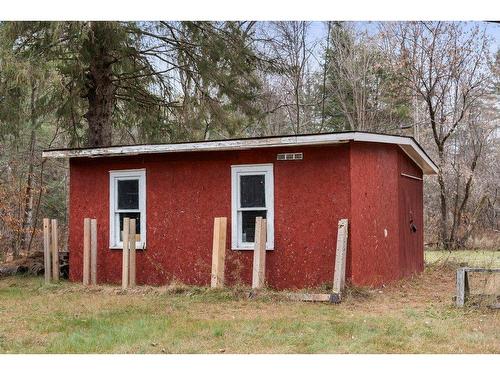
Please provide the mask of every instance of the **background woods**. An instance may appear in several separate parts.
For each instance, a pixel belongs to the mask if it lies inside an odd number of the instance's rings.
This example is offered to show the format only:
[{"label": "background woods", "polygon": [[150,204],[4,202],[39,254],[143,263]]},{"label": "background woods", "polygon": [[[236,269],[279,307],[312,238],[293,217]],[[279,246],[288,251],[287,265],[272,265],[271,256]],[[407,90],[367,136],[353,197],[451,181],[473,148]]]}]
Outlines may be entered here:
[{"label": "background woods", "polygon": [[348,130],[359,130],[411,135],[419,140],[439,165],[439,176],[426,178],[426,241],[447,248],[479,246],[499,248],[499,222],[500,136],[499,129],[500,55],[497,42],[488,31],[489,24],[433,22],[384,23],[376,24],[328,22],[1,22],[0,30],[0,257],[15,256],[39,247],[40,217],[56,217],[65,227],[67,166],[65,162],[41,160],[41,150],[50,147],[69,147],[229,138],[234,137]]}]

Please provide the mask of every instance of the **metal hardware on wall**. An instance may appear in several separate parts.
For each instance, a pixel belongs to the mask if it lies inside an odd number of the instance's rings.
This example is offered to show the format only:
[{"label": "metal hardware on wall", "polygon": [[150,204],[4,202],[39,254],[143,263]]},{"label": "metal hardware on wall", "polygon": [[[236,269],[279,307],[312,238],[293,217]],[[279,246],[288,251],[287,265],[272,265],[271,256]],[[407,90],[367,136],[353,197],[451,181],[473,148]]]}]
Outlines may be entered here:
[{"label": "metal hardware on wall", "polygon": [[303,160],[303,153],[280,153],[278,154],[277,155],[277,160],[285,161],[288,160]]},{"label": "metal hardware on wall", "polygon": [[413,179],[421,181],[423,180],[422,178],[415,176],[404,173],[401,173],[401,177],[402,176]]}]

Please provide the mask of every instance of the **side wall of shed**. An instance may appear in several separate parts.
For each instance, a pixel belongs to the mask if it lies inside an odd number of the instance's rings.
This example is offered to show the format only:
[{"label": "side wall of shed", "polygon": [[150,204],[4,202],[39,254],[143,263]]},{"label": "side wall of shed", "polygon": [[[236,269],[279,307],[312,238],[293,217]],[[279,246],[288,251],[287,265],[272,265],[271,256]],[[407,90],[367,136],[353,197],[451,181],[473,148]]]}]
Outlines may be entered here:
[{"label": "side wall of shed", "polygon": [[[423,190],[422,171],[398,146],[385,144],[369,144],[351,143],[351,195],[350,256],[351,281],[357,285],[368,285],[377,286],[387,282],[405,277],[423,270]],[[417,178],[406,177],[401,174],[411,175]],[[415,231],[410,227],[414,224]]]},{"label": "side wall of shed", "polygon": [[[350,145],[346,143],[334,146],[273,148],[269,149],[219,152],[199,152],[88,159],[72,159],[70,163],[70,280],[77,281],[82,280],[82,227],[84,217],[95,217],[98,222],[98,283],[120,283],[122,250],[109,250],[109,170],[146,168],[147,249],[137,254],[137,279],[139,284],[165,284],[175,280],[189,284],[208,285],[210,281],[213,223],[215,216],[228,216],[226,279],[233,284],[251,282],[253,251],[231,251],[231,165],[269,163],[274,164],[275,250],[267,252],[266,279],[270,286],[278,289],[310,287],[332,282],[338,219],[349,217],[350,185]],[[278,152],[304,152],[304,161],[275,161]]]},{"label": "side wall of shed", "polygon": [[[417,273],[422,272],[424,267],[424,248],[423,193],[423,175],[421,169],[401,150],[399,150],[399,210],[400,232],[400,267],[401,273],[400,277],[405,277]],[[412,178],[408,176],[417,177]]]},{"label": "side wall of shed", "polygon": [[357,285],[378,285],[399,278],[400,274],[399,245],[400,247],[399,235],[398,194],[398,146],[392,145],[375,143],[371,144],[351,143],[351,196],[350,255],[351,281]]}]

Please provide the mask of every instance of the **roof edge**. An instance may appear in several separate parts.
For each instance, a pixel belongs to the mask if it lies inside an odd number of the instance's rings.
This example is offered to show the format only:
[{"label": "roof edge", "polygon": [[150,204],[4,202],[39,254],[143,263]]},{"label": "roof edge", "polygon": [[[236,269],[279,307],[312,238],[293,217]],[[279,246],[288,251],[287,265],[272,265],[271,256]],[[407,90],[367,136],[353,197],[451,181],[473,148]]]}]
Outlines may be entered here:
[{"label": "roof edge", "polygon": [[166,144],[115,146],[79,149],[43,150],[42,158],[62,158],[95,157],[125,156],[145,154],[204,151],[223,151],[279,147],[321,145],[347,142],[352,141],[397,144],[422,170],[426,174],[436,174],[438,170],[435,164],[420,145],[411,137],[354,131],[349,132],[280,136],[257,138],[245,138],[239,139],[206,141]]}]

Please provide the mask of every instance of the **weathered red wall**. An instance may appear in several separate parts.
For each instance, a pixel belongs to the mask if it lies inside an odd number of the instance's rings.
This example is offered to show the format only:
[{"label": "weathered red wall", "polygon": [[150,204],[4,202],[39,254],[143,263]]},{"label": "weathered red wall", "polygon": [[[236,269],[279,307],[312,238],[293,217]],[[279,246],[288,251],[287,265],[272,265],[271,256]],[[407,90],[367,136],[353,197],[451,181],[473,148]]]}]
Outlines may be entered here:
[{"label": "weathered red wall", "polygon": [[[424,245],[423,222],[423,181],[414,179],[400,175],[402,173],[421,178],[423,177],[422,171],[413,162],[402,150],[399,150],[399,168],[400,173],[399,182],[399,211],[400,233],[400,263],[401,277],[403,277],[423,271],[424,265],[424,255],[423,251]],[[416,228],[415,233],[411,229],[411,225],[412,221]]]},{"label": "weathered red wall", "polygon": [[[293,148],[230,152],[205,152],[71,160],[70,191],[70,279],[76,281],[82,279],[82,225],[84,217],[96,217],[98,222],[98,282],[118,283],[121,279],[121,250],[109,250],[109,170],[146,168],[147,214],[147,250],[137,253],[137,279],[140,284],[165,284],[175,279],[185,283],[205,285],[210,282],[213,217],[226,216],[231,220],[231,164],[274,163],[275,225],[275,250],[267,252],[266,279],[270,286],[276,288],[303,288],[332,282],[337,224],[340,218],[349,217],[349,143],[335,146]],[[227,253],[226,277],[229,282],[251,283],[253,251],[229,251]],[[276,161],[276,153],[283,152],[304,152],[304,161]],[[230,247],[230,222],[228,222],[228,250]]]},{"label": "weathered red wall", "polygon": [[[137,254],[137,279],[140,284],[165,284],[175,279],[188,284],[208,285],[210,281],[213,217],[228,216],[227,248],[231,247],[231,164],[274,163],[275,250],[267,252],[266,279],[270,287],[281,289],[309,287],[332,283],[338,219],[350,219],[347,276],[356,285],[378,285],[422,269],[423,264],[422,209],[421,180],[415,184],[401,179],[400,171],[422,172],[402,152],[396,145],[353,143],[330,146],[214,152],[199,152],[88,159],[72,159],[70,163],[70,280],[82,280],[83,217],[95,217],[98,221],[98,283],[120,283],[122,250],[109,250],[109,170],[146,168],[147,214],[147,249]],[[228,251],[226,257],[226,280],[230,283],[251,283],[253,251]],[[404,232],[407,210],[402,203],[414,210],[419,232],[415,235]],[[275,161],[278,152],[304,152],[304,161]]]},{"label": "weathered red wall", "polygon": [[374,144],[352,143],[350,159],[351,169],[351,193],[350,252],[351,256],[349,260],[351,271],[352,283],[359,285],[379,285],[388,281],[398,279],[400,274],[399,265],[399,234],[398,201],[398,146],[383,144]]}]

